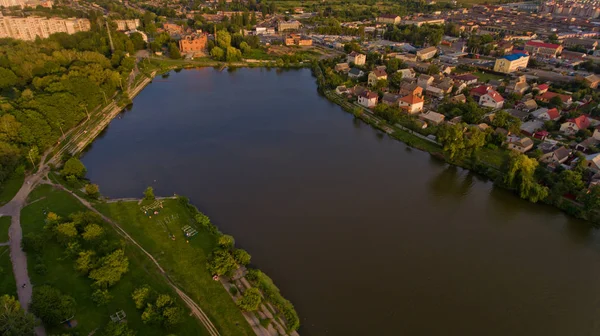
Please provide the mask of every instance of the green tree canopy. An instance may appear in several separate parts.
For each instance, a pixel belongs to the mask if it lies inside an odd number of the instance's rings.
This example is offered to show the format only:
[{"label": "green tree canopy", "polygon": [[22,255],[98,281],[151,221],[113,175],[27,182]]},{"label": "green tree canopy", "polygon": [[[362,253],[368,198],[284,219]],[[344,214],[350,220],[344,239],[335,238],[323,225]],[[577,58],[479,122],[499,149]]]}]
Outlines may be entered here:
[{"label": "green tree canopy", "polygon": [[35,321],[33,315],[25,312],[16,298],[8,295],[4,295],[0,297],[0,335],[12,336],[33,335],[34,333]]},{"label": "green tree canopy", "polygon": [[128,259],[125,255],[123,250],[119,249],[104,257],[99,261],[100,267],[89,272],[89,277],[95,281],[95,285],[100,288],[106,288],[112,286],[117,283],[128,270],[129,263]]},{"label": "green tree canopy", "polygon": [[53,287],[46,285],[33,287],[33,292],[31,304],[31,311],[45,323],[52,325],[58,325],[75,314],[76,306],[76,302],[71,296],[65,295],[59,290]]},{"label": "green tree canopy", "polygon": [[87,170],[86,169],[82,162],[78,159],[74,157],[72,157],[66,161],[62,170],[61,173],[64,176],[74,176],[78,178],[83,178],[85,175]]},{"label": "green tree canopy", "polygon": [[240,308],[245,311],[257,311],[262,301],[262,296],[259,289],[253,287],[246,290],[243,294],[241,299],[239,299],[237,303]]}]

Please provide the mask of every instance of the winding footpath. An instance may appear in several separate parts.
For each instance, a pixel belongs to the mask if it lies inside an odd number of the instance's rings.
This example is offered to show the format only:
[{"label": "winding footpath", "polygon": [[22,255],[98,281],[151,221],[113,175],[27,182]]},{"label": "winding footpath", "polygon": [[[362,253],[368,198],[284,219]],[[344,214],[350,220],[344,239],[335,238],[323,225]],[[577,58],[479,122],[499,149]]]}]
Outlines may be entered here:
[{"label": "winding footpath", "polygon": [[[18,298],[21,305],[25,310],[28,310],[32,295],[32,285],[28,274],[26,254],[21,247],[22,237],[22,229],[20,223],[20,217],[21,209],[26,205],[26,201],[29,194],[41,180],[43,175],[47,172],[47,166],[42,165],[35,174],[26,177],[22,186],[13,199],[8,203],[0,208],[0,215],[5,216],[11,216],[11,224],[9,230],[10,259],[13,267],[13,271],[17,287]],[[45,336],[46,334],[44,327],[41,323],[35,329],[36,335],[41,336]],[[46,158],[44,154],[42,161]]]}]

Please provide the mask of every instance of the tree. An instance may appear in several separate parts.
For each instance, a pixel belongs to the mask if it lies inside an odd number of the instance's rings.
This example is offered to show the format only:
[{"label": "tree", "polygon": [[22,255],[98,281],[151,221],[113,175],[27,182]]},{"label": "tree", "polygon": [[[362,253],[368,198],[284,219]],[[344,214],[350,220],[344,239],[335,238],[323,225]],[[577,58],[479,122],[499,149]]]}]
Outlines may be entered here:
[{"label": "tree", "polygon": [[76,261],[75,264],[75,268],[76,270],[84,275],[86,275],[94,268],[95,262],[95,252],[90,250],[85,250],[87,251],[83,251],[79,252],[79,256]]},{"label": "tree", "polygon": [[137,309],[142,309],[146,304],[149,299],[150,295],[150,288],[147,286],[141,286],[143,287],[136,288],[132,294],[132,299],[133,299]]},{"label": "tree", "polygon": [[241,51],[231,46],[226,48],[226,60],[227,62],[231,62],[240,61],[241,59]]},{"label": "tree", "polygon": [[129,264],[128,259],[124,254],[123,250],[119,249],[104,257],[99,261],[100,267],[91,271],[89,277],[95,281],[94,285],[100,288],[106,288],[112,286],[117,283],[128,270],[128,266]]},{"label": "tree", "polygon": [[539,184],[535,180],[534,175],[538,162],[538,161],[516,152],[512,152],[510,158],[509,157],[508,168],[505,173],[504,180],[507,186],[517,189],[521,198],[527,199],[534,203],[547,197],[548,195],[548,188]]},{"label": "tree", "polygon": [[102,335],[105,336],[135,336],[136,332],[128,327],[126,322],[122,321],[118,322],[114,322],[110,321],[106,326],[103,331]]},{"label": "tree", "polygon": [[227,49],[226,48],[231,46],[231,35],[226,31],[224,30],[220,30],[216,32],[216,38],[215,38],[217,46],[223,49]]},{"label": "tree", "polygon": [[0,68],[0,89],[6,89],[12,87],[13,87],[17,84],[18,80],[18,78],[12,70],[4,68]]},{"label": "tree", "polygon": [[462,123],[458,123],[454,125],[448,124],[442,124],[439,128],[437,133],[437,137],[438,141],[442,143],[444,152],[449,153],[450,159],[459,158],[462,154],[465,148],[465,143],[463,137],[463,131],[466,126]]},{"label": "tree", "polygon": [[84,177],[86,173],[86,169],[82,162],[78,159],[74,157],[68,159],[65,164],[61,172],[62,176],[74,176],[77,178],[82,178]]},{"label": "tree", "polygon": [[153,188],[149,186],[149,187],[146,188],[144,192],[144,199],[150,201],[155,200],[155,196],[154,193]]},{"label": "tree", "polygon": [[172,43],[169,43],[169,57],[173,59],[179,59],[181,58],[181,54],[180,51],[177,46],[174,42],[170,42]]},{"label": "tree", "polygon": [[19,301],[13,297],[8,295],[4,295],[0,297],[0,335],[13,336],[30,335],[34,335],[35,320],[33,315],[25,312],[21,307]]},{"label": "tree", "polygon": [[233,237],[229,235],[223,235],[218,238],[218,243],[222,248],[226,249],[229,249],[233,247],[235,242]]},{"label": "tree", "polygon": [[243,52],[242,53],[246,54],[251,51],[251,47],[244,41],[245,42],[241,42],[240,45],[239,49]]},{"label": "tree", "polygon": [[55,227],[55,231],[57,236],[57,239],[61,242],[66,244],[67,243],[71,240],[77,237],[78,233],[74,223],[70,222],[69,223],[65,223],[59,224]]},{"label": "tree", "polygon": [[208,267],[209,271],[213,274],[220,275],[228,275],[233,271],[238,268],[238,266],[235,260],[227,250],[217,249],[211,253],[208,262]]},{"label": "tree", "polygon": [[262,301],[262,296],[260,290],[253,287],[248,289],[243,293],[242,298],[237,301],[237,305],[244,311],[257,311]]},{"label": "tree", "polygon": [[561,109],[563,106],[563,102],[560,96],[553,96],[549,101],[549,107],[555,107]]},{"label": "tree", "polygon": [[242,249],[235,249],[234,254],[233,256],[236,262],[240,265],[248,265],[250,262],[251,258],[250,254],[246,251]]},{"label": "tree", "polygon": [[90,241],[97,240],[101,237],[102,237],[104,233],[104,229],[100,226],[96,224],[89,224],[84,228],[84,232],[82,234],[83,239],[87,241]]},{"label": "tree", "polygon": [[130,38],[134,46],[135,50],[142,50],[146,48],[146,43],[143,38],[143,37],[140,33],[136,32],[130,35]]},{"label": "tree", "polygon": [[31,304],[31,311],[45,323],[49,325],[58,325],[75,314],[76,306],[75,300],[70,296],[63,294],[57,289],[47,285],[33,287],[33,292]]},{"label": "tree", "polygon": [[219,60],[224,60],[225,58],[225,52],[222,48],[218,47],[214,47],[210,52],[210,54],[214,59]]},{"label": "tree", "polygon": [[85,187],[85,191],[87,195],[91,198],[96,199],[100,196],[99,187],[97,184],[87,184]]},{"label": "tree", "polygon": [[390,87],[396,89],[400,89],[402,82],[403,74],[400,72],[393,72],[389,77],[389,83]]},{"label": "tree", "polygon": [[430,64],[428,68],[427,67],[427,72],[429,75],[433,75],[438,74],[440,73],[440,69],[438,65],[434,64]]},{"label": "tree", "polygon": [[98,306],[103,306],[107,305],[111,301],[113,297],[112,296],[108,291],[109,290],[96,289],[92,295],[92,301],[94,301],[97,305]]},{"label": "tree", "polygon": [[210,219],[209,217],[202,213],[198,213],[194,217],[197,223],[203,226],[207,226],[211,224]]}]

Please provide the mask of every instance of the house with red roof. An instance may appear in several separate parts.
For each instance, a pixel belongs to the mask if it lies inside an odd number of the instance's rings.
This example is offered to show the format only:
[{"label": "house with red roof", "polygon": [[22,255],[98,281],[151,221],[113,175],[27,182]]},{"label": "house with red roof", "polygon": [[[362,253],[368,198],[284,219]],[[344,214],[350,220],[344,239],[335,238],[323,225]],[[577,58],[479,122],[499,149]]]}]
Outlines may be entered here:
[{"label": "house with red roof", "polygon": [[480,106],[484,106],[494,108],[502,108],[504,102],[504,98],[496,91],[492,87],[488,85],[481,85],[469,91],[474,98],[478,102]]},{"label": "house with red roof", "polygon": [[572,97],[569,95],[556,93],[554,92],[548,91],[536,97],[536,100],[543,101],[541,102],[549,103],[551,99],[557,96],[560,97],[561,101],[566,105],[570,105],[572,102]]},{"label": "house with red roof", "polygon": [[576,133],[581,130],[589,128],[590,124],[590,119],[585,115],[581,115],[576,118],[568,119],[565,123],[561,124],[560,131],[567,135],[572,135]]},{"label": "house with red roof", "polygon": [[541,41],[533,41],[529,40],[531,41],[526,42],[524,49],[532,55],[536,55],[549,58],[554,58],[558,56],[562,51],[563,47],[559,44],[545,43]]},{"label": "house with red roof", "polygon": [[369,108],[375,107],[377,105],[378,99],[379,98],[377,93],[367,90],[364,91],[358,95],[358,103],[363,106]]},{"label": "house with red roof", "polygon": [[537,90],[539,94],[543,94],[547,92],[549,88],[549,85],[547,84],[540,84],[533,88],[535,90]]}]

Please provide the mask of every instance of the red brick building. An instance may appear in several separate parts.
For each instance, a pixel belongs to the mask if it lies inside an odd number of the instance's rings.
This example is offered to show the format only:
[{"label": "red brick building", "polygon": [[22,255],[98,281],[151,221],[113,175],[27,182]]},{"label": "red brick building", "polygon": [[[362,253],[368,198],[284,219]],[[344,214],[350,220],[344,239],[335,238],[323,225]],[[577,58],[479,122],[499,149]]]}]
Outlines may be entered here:
[{"label": "red brick building", "polygon": [[204,50],[206,48],[207,40],[207,35],[203,34],[196,36],[187,36],[183,38],[179,41],[179,48],[182,53],[195,52]]}]

